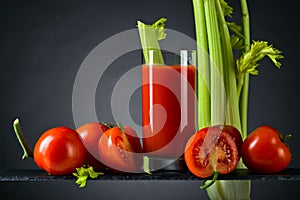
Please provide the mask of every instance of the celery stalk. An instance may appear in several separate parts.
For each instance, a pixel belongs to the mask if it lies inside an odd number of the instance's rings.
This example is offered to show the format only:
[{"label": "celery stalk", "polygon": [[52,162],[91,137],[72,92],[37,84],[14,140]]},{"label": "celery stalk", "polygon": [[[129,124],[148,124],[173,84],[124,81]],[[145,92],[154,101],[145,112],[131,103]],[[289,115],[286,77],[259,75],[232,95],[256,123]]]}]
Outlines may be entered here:
[{"label": "celery stalk", "polygon": [[[211,111],[210,116],[212,125],[223,123],[235,126],[241,133],[243,140],[247,137],[247,124],[248,106],[249,84],[249,74],[258,75],[258,62],[265,57],[269,57],[277,67],[281,66],[279,59],[283,58],[282,52],[271,45],[264,41],[260,41],[254,42],[250,47],[250,25],[248,8],[247,4],[247,0],[240,0],[242,15],[242,27],[232,22],[225,22],[225,16],[231,16],[233,9],[223,0],[193,0],[195,15],[197,43],[202,45],[207,43],[210,56],[209,71],[210,71],[209,87],[210,85],[211,99],[210,103]],[[210,199],[250,199],[250,191],[251,182],[247,180],[235,181],[217,181],[206,189]],[[240,58],[234,64],[233,50],[232,43],[237,49],[242,50]],[[245,168],[241,160],[238,168]],[[236,35],[230,36],[229,28]],[[207,105],[198,105],[199,109]],[[198,91],[198,96],[202,95],[201,91]],[[222,85],[224,80],[225,93]],[[203,124],[199,119],[200,128]],[[202,34],[207,33],[207,39]],[[205,27],[203,23],[205,17]],[[204,103],[199,100],[199,104]],[[199,27],[203,30],[198,31]],[[204,73],[205,77],[209,75]],[[204,115],[208,113],[201,113]],[[199,116],[202,116],[200,112]]]},{"label": "celery stalk", "polygon": [[[247,73],[243,75],[243,84],[240,99],[240,103],[239,101],[240,107],[241,122],[242,128],[242,136],[243,140],[247,137],[247,133],[248,113],[248,105],[249,85],[249,74]],[[244,52],[247,52],[250,48],[250,26],[249,13],[248,9],[247,0],[240,0],[241,7],[242,13],[242,21],[244,37]]]},{"label": "celery stalk", "polygon": [[217,13],[220,30],[223,57],[224,67],[225,85],[227,101],[226,108],[226,123],[235,127],[240,131],[241,131],[241,123],[240,119],[238,101],[236,79],[236,74],[232,49],[230,37],[230,35],[227,24],[225,20],[223,10],[219,1],[216,1],[217,9]]},{"label": "celery stalk", "polygon": [[250,186],[250,181],[238,180],[231,180],[229,181],[216,181],[211,187],[207,188],[207,192],[210,199],[213,200],[250,200],[250,191],[251,193]]},{"label": "celery stalk", "polygon": [[145,24],[143,22],[139,21],[138,20],[137,25],[139,32],[142,48],[145,61],[145,64],[150,64],[149,51],[150,50],[155,50],[153,55],[153,59],[151,64],[164,64],[164,60],[161,51],[160,46],[158,41],[165,38],[166,34],[164,29],[166,18],[162,18],[157,21],[151,25]]},{"label": "celery stalk", "polygon": [[223,60],[220,38],[219,29],[217,18],[217,14],[216,9],[215,0],[204,0],[204,6],[206,22],[208,39],[208,43],[210,58],[210,70],[211,76],[210,74],[211,82],[210,88],[211,94],[211,125],[223,124],[225,119],[225,104],[226,96],[224,87]]},{"label": "celery stalk", "polygon": [[[208,43],[208,49],[210,57],[209,69],[210,73],[203,73],[203,76],[207,76],[206,79],[210,81],[211,100],[210,104],[211,110],[210,114],[211,120],[211,125],[227,123],[234,126],[241,131],[241,123],[239,107],[239,102],[237,90],[237,83],[235,66],[228,25],[225,20],[224,16],[230,14],[231,10],[225,13],[224,5],[228,5],[222,0],[193,0],[195,16],[196,34],[198,49],[205,47]],[[207,188],[207,194],[212,199],[250,199],[250,181],[217,181]],[[203,116],[203,120],[207,118],[209,112],[202,112],[210,105],[203,105],[203,101],[199,101],[198,107],[199,117]],[[205,91],[198,90],[198,98],[206,95]],[[204,58],[198,54],[199,62],[198,66],[200,67]],[[198,127],[200,128],[204,126],[204,122],[198,119]],[[200,80],[198,88],[202,88],[202,80]],[[207,119],[205,124],[209,123]]]},{"label": "celery stalk", "polygon": [[210,125],[210,105],[209,82],[209,69],[208,50],[207,37],[205,17],[204,13],[204,9],[203,0],[193,0],[193,5],[195,16],[195,25],[197,45],[198,52],[197,50],[198,82],[198,128],[199,130]]},{"label": "celery stalk", "polygon": [[[241,131],[241,123],[239,113],[239,103],[237,92],[236,72],[235,69],[234,60],[230,38],[229,30],[225,21],[224,14],[219,0],[216,1],[218,21],[219,23],[221,39],[224,68],[225,84],[227,101],[226,108],[226,123],[234,126]],[[217,180],[211,187],[207,188],[207,193],[210,199],[250,199],[250,181],[245,180],[237,181],[233,181],[231,180],[227,181],[221,180]],[[244,167],[241,161],[238,167]]]}]

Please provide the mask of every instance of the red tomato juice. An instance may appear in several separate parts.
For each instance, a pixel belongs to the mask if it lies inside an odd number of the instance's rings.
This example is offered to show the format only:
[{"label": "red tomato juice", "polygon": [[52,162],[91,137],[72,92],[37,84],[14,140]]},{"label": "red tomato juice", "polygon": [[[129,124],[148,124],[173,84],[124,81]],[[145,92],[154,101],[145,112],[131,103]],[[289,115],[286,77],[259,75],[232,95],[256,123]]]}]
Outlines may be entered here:
[{"label": "red tomato juice", "polygon": [[173,158],[177,158],[183,154],[186,142],[195,131],[196,105],[195,106],[196,97],[195,93],[196,81],[196,70],[195,66],[160,66],[142,65],[142,113],[143,137],[143,148],[145,153],[150,156],[154,157]]}]

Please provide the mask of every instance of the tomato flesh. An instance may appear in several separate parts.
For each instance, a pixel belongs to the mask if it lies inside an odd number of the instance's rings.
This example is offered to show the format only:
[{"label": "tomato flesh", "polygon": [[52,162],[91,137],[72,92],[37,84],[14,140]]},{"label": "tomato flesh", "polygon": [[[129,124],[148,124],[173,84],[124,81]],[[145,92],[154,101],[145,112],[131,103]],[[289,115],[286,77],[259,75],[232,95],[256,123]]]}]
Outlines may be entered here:
[{"label": "tomato flesh", "polygon": [[105,165],[111,169],[118,171],[125,172],[141,172],[142,165],[143,163],[142,148],[138,138],[135,132],[131,127],[125,126],[123,131],[118,127],[114,127],[106,131],[100,138],[98,145],[98,151],[100,159]]},{"label": "tomato flesh", "polygon": [[230,134],[232,138],[233,138],[236,145],[238,149],[239,153],[240,156],[241,154],[241,150],[243,142],[241,135],[238,129],[233,126],[229,125],[217,125],[219,126],[215,126],[225,131]]},{"label": "tomato flesh", "polygon": [[231,172],[235,169],[237,165],[239,160],[239,156],[237,147],[233,138],[230,134],[223,130],[215,126],[216,127],[210,127],[204,128],[199,131],[192,136],[189,140],[186,146],[186,150],[184,154],[185,159],[188,169],[195,175],[202,178],[206,178],[210,176],[215,172],[219,172],[221,174],[226,174]]},{"label": "tomato flesh", "polygon": [[34,160],[37,165],[42,169],[53,175],[66,175],[70,174],[75,171],[77,167],[81,167],[83,164],[85,153],[85,149],[79,136],[76,131],[67,127],[57,127],[48,130],[42,134],[36,143],[34,150]]}]

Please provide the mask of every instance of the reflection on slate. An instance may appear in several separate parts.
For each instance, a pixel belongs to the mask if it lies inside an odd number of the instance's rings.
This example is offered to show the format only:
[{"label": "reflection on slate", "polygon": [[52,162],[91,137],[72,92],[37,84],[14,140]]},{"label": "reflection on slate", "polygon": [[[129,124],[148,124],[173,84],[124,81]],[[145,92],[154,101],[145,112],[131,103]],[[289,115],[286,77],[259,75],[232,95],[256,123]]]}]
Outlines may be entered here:
[{"label": "reflection on slate", "polygon": [[[160,180],[165,181],[169,180],[176,181],[199,181],[204,180],[197,177],[187,171],[182,172],[174,171],[158,171],[151,174],[138,174],[118,173],[118,174],[107,171],[104,176],[100,176],[96,179],[88,179],[94,181],[127,181],[152,180],[158,181]],[[237,169],[229,174],[219,176],[217,180],[260,180],[264,181],[268,180],[277,181],[300,181],[300,169],[287,169],[280,173],[276,174],[264,174],[266,175],[250,173],[247,169]],[[55,181],[74,180],[77,178],[73,176],[54,176],[48,175],[45,171],[39,170],[10,170],[0,169],[0,181],[49,181],[53,180]]]}]

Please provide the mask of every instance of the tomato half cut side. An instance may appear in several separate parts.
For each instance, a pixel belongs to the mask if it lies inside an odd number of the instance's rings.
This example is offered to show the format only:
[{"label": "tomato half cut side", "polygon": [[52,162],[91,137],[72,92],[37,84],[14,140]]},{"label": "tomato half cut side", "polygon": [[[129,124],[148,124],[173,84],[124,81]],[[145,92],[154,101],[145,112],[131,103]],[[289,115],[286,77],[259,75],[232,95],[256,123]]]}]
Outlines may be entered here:
[{"label": "tomato half cut side", "polygon": [[217,127],[208,127],[202,129],[193,135],[188,141],[184,155],[187,166],[190,171],[195,175],[202,178],[206,178],[217,172],[221,174],[226,174],[231,172],[235,169],[237,165],[239,160],[239,156],[238,149],[236,145],[234,140],[229,133]]},{"label": "tomato half cut side", "polygon": [[118,127],[114,127],[106,131],[101,137],[98,144],[98,149],[100,160],[108,167],[113,170],[120,172],[129,172],[133,173],[137,172],[141,172],[143,162],[143,158],[141,153],[142,149],[141,145],[137,136],[132,136],[136,133],[131,129],[130,135],[126,133],[127,129],[125,126],[124,131]]},{"label": "tomato half cut side", "polygon": [[243,142],[243,140],[241,136],[241,134],[238,129],[233,126],[229,125],[218,125],[217,127],[223,130],[224,131],[225,131],[231,135],[231,138],[232,136],[237,147],[239,152],[239,156],[241,156],[241,150]]}]

